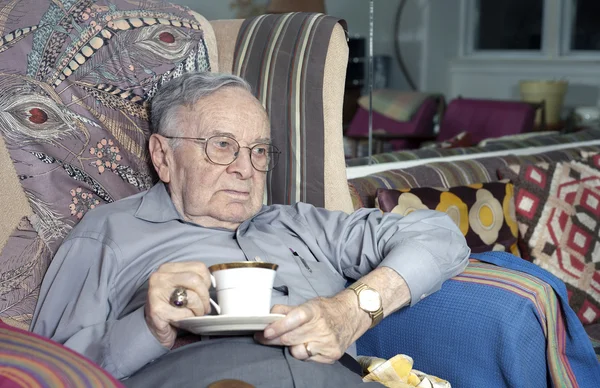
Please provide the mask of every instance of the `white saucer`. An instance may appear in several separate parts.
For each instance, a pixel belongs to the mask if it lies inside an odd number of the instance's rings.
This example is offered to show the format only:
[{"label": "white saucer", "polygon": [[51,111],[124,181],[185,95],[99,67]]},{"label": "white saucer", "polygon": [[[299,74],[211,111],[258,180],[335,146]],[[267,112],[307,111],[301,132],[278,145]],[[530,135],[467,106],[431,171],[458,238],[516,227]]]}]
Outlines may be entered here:
[{"label": "white saucer", "polygon": [[263,330],[271,323],[285,316],[281,314],[266,314],[268,315],[248,316],[218,315],[211,315],[207,316],[186,318],[173,323],[174,326],[191,332],[195,334],[204,335],[239,335],[250,334]]}]

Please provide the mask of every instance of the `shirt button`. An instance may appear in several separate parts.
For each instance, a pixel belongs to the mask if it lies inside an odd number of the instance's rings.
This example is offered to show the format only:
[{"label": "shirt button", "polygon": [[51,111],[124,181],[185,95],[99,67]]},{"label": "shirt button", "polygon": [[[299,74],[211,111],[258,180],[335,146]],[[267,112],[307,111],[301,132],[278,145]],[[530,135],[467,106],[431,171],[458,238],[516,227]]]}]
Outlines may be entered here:
[{"label": "shirt button", "polygon": [[422,294],[420,297],[420,300],[422,300],[429,295],[425,293],[426,294]]}]

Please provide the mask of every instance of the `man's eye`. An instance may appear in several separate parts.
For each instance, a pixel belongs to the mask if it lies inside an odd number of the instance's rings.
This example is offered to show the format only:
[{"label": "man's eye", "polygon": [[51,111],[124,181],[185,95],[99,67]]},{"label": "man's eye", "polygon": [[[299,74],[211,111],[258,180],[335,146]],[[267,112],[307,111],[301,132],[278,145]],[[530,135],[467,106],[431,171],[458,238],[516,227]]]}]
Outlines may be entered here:
[{"label": "man's eye", "polygon": [[258,146],[253,148],[255,154],[260,155],[265,155],[267,152],[267,148],[265,147]]},{"label": "man's eye", "polygon": [[231,145],[232,144],[228,141],[223,140],[220,140],[213,142],[213,144],[216,148],[223,149],[229,148]]}]

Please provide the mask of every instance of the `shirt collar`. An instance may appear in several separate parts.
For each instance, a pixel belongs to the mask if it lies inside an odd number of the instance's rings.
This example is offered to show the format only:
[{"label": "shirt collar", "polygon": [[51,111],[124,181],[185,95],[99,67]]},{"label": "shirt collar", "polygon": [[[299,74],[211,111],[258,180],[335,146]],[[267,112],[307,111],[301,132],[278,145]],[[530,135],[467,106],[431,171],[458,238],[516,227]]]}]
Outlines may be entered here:
[{"label": "shirt collar", "polygon": [[[186,222],[177,210],[171,199],[166,186],[161,180],[143,195],[142,200],[135,214],[135,217],[151,222],[161,223],[176,220]],[[245,231],[248,227],[249,223],[256,217],[270,208],[263,205],[261,209],[256,214],[245,221],[239,226],[240,231]]]},{"label": "shirt collar", "polygon": [[134,216],[147,221],[160,223],[175,220],[183,220],[172,201],[165,185],[163,182],[159,182],[145,193],[139,206]]}]

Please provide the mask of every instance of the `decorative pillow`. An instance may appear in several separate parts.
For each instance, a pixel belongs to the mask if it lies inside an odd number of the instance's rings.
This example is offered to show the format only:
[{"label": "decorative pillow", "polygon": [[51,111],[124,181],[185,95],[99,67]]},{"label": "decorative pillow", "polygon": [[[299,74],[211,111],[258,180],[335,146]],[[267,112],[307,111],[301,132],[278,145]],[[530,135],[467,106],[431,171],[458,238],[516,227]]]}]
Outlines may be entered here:
[{"label": "decorative pillow", "polygon": [[5,387],[105,387],[123,387],[123,385],[101,368],[76,352],[41,336],[0,323],[0,386]]},{"label": "decorative pillow", "polygon": [[422,209],[430,209],[445,212],[450,216],[466,238],[469,246],[474,253],[496,250],[510,252],[518,256],[517,239],[518,232],[514,206],[513,191],[513,185],[504,180],[499,182],[481,183],[449,188],[418,188],[397,190],[391,189],[377,189],[376,205],[384,212],[390,212],[406,215],[415,210]]},{"label": "decorative pillow", "polygon": [[[380,89],[373,91],[371,100],[373,111],[378,113],[390,119],[401,122],[406,122],[411,120],[424,102],[429,98],[440,96],[437,94],[418,92],[406,92],[390,89]],[[358,99],[359,105],[365,110],[369,111],[369,96],[364,96]]]},{"label": "decorative pillow", "polygon": [[536,165],[511,165],[499,170],[499,175],[503,178],[508,178],[515,184],[515,205],[520,234],[523,257],[551,272],[565,282],[569,293],[569,303],[584,324],[600,322],[600,166],[597,160],[587,164],[576,161],[553,163],[540,163]]},{"label": "decorative pillow", "polygon": [[[146,149],[148,130],[147,104],[160,84],[189,71],[211,71],[203,29],[210,26],[202,16],[185,7],[162,2],[140,2],[125,0],[72,1],[41,0],[34,2],[3,2],[0,21],[0,131],[20,186],[31,207],[32,215],[22,216],[17,226],[12,229],[0,256],[0,316],[26,326],[32,318],[40,284],[53,255],[65,236],[89,209],[137,193],[150,187],[152,180]],[[12,198],[2,198],[0,214],[12,211]]]}]

